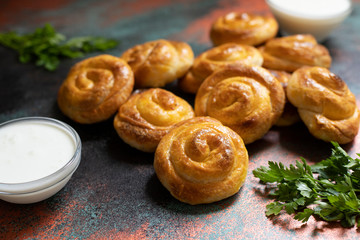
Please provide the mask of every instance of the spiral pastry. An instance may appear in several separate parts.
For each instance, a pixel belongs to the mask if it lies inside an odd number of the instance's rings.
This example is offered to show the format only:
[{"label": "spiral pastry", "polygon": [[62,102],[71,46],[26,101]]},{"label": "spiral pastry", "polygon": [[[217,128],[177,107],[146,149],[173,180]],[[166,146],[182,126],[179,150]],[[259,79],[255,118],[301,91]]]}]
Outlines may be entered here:
[{"label": "spiral pastry", "polygon": [[153,88],[146,90],[136,90],[127,101],[120,107],[118,112],[114,119],[114,127],[121,139],[131,146],[145,152],[154,152],[159,142],[174,124],[183,120],[191,118],[195,115],[191,105],[181,98],[166,90],[158,88]]},{"label": "spiral pastry", "polygon": [[236,194],[245,181],[248,167],[248,154],[241,137],[229,128],[224,126],[217,120],[207,117],[196,117],[176,124],[172,130],[161,140],[155,153],[154,164],[155,171],[160,181],[169,192],[177,199],[183,202],[194,205],[196,204],[209,203],[221,200]]},{"label": "spiral pastry", "polygon": [[231,12],[224,16],[219,17],[212,25],[210,32],[210,37],[212,41],[215,46],[230,42],[251,45],[255,46],[263,43],[269,39],[275,37],[278,31],[278,24],[274,18],[272,17],[251,14],[249,13],[241,13]]},{"label": "spiral pastry", "polygon": [[259,139],[266,134],[273,124],[275,124],[281,115],[285,104],[285,96],[283,88],[279,81],[268,71],[261,67],[244,65],[240,67],[220,70],[209,76],[200,87],[195,98],[195,112],[197,116],[209,116],[219,120],[226,126],[230,127],[242,137],[243,141],[247,144]]},{"label": "spiral pastry", "polygon": [[205,79],[207,77],[215,71],[228,66],[237,66],[245,64],[252,65],[256,65],[261,66],[263,62],[263,58],[260,52],[255,48],[251,46],[233,43],[227,43],[208,50],[199,55],[194,61],[193,65],[185,76],[184,78],[179,79],[179,86],[182,90],[186,92],[195,94],[201,84]]},{"label": "spiral pastry", "polygon": [[331,66],[331,57],[327,48],[322,45],[318,44],[315,38],[311,35],[300,35],[295,35],[277,38],[269,40],[265,45],[260,47],[259,49],[262,54],[264,59],[263,66],[264,67],[269,69],[286,71],[288,72],[292,72],[299,68],[303,66],[318,66],[328,68]]},{"label": "spiral pastry", "polygon": [[139,88],[154,87],[162,87],[171,82],[183,76],[192,65],[194,58],[193,52],[190,46],[184,42],[170,41],[161,39],[155,41],[147,42],[143,44],[134,46],[123,53],[121,57],[131,66],[135,76],[135,87]]},{"label": "spiral pastry", "polygon": [[110,55],[101,55],[83,60],[72,67],[67,77],[59,89],[57,99],[59,107],[63,113],[73,120],[79,123],[89,124],[99,122],[110,118],[117,110],[122,103],[124,103],[131,94],[134,84],[134,78],[133,73],[129,65],[121,59]]},{"label": "spiral pastry", "polygon": [[287,90],[287,95],[292,104],[297,107],[300,116],[312,135],[319,139],[326,141],[335,141],[341,144],[349,143],[354,139],[358,132],[360,120],[359,111],[357,106],[355,97],[348,88],[345,82],[338,76],[325,68],[319,67],[303,67],[294,72],[288,83]]},{"label": "spiral pastry", "polygon": [[294,124],[300,121],[300,117],[298,113],[297,108],[292,105],[288,100],[286,94],[286,90],[288,82],[291,76],[289,73],[284,71],[270,70],[270,74],[271,73],[279,80],[283,87],[285,94],[285,104],[283,112],[279,119],[275,124],[277,126],[289,126]]}]

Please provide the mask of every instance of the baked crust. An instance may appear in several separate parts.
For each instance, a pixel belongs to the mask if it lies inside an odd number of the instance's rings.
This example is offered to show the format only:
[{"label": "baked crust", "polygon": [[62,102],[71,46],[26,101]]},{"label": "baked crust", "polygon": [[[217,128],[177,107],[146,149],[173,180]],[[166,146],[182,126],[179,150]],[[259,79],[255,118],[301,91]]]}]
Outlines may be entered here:
[{"label": "baked crust", "polygon": [[259,45],[276,36],[279,27],[277,21],[273,17],[257,15],[249,13],[244,13],[232,12],[227,14],[216,19],[211,28],[210,32],[210,36],[211,40],[215,46],[230,42],[250,45],[255,46]]},{"label": "baked crust", "polygon": [[172,130],[161,140],[155,153],[154,164],[155,171],[160,181],[169,192],[177,199],[183,202],[194,205],[196,204],[209,203],[221,200],[236,194],[244,183],[247,174],[248,164],[248,154],[241,137],[229,128],[224,126],[217,120],[207,117],[197,117],[177,123]]},{"label": "baked crust", "polygon": [[357,136],[360,121],[359,110],[357,106],[355,97],[341,78],[327,69],[320,67],[303,67],[294,72],[288,83],[287,92],[288,98],[292,104],[298,108],[299,115],[313,136],[325,141],[334,141],[343,144],[351,142]]},{"label": "baked crust", "polygon": [[262,67],[243,65],[244,66],[233,68],[228,68],[215,72],[206,79],[200,87],[195,98],[195,112],[197,116],[209,116],[219,120],[226,126],[230,127],[241,136],[245,144],[251,143],[263,137],[273,125],[277,122],[283,111],[285,100],[285,94],[281,83],[268,71]]},{"label": "baked crust", "polygon": [[182,90],[186,92],[195,94],[203,81],[211,74],[215,71],[228,66],[237,66],[245,64],[252,65],[256,65],[261,66],[263,62],[263,58],[260,52],[254,47],[247,45],[232,43],[226,43],[219,46],[210,49],[204,52],[197,57],[196,57],[192,66],[185,76],[179,80],[179,86]]},{"label": "baked crust", "polygon": [[158,87],[162,87],[171,82],[181,77],[186,73],[193,63],[194,55],[190,45],[184,42],[171,41],[162,39],[148,42],[143,44],[137,45],[125,51],[121,56],[131,67],[135,76],[135,88]]},{"label": "baked crust", "polygon": [[268,41],[266,43],[264,46],[259,47],[259,49],[262,54],[264,59],[263,66],[264,67],[269,69],[286,71],[288,72],[292,72],[299,68],[303,66],[319,66],[327,68],[330,68],[332,60],[328,50],[325,46],[318,44],[316,40],[312,35],[304,34],[299,34],[290,36],[275,38]]},{"label": "baked crust", "polygon": [[125,142],[131,146],[145,152],[154,152],[160,140],[169,130],[174,124],[180,121],[194,117],[194,112],[191,105],[181,98],[166,90],[158,88],[153,88],[146,90],[136,90],[127,101],[120,107],[118,112],[114,119],[114,127],[120,137]]},{"label": "baked crust", "polygon": [[123,59],[109,55],[99,55],[99,56],[88,58],[74,65],[70,70],[67,77],[62,84],[58,92],[57,102],[62,112],[67,116],[78,123],[89,124],[103,121],[111,117],[117,110],[121,104],[125,102],[132,92],[134,84],[134,78],[133,73],[129,65]]},{"label": "baked crust", "polygon": [[285,104],[283,112],[279,119],[275,124],[276,126],[280,126],[280,127],[293,125],[301,120],[296,107],[291,104],[288,100],[286,94],[286,90],[288,82],[291,76],[291,74],[287,72],[283,71],[273,70],[269,70],[279,81],[283,87],[285,94]]}]

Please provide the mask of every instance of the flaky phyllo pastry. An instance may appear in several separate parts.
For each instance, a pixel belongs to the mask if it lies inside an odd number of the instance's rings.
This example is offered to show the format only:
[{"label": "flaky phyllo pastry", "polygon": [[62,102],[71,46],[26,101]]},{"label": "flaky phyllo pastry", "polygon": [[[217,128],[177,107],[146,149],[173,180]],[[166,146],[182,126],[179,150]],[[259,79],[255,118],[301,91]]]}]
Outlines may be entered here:
[{"label": "flaky phyllo pastry", "polygon": [[315,38],[311,35],[300,35],[294,35],[276,38],[267,41],[265,45],[260,47],[259,49],[263,56],[264,60],[263,67],[270,69],[277,70],[281,70],[289,72],[292,72],[299,68],[303,66],[318,66],[328,68],[331,66],[331,57],[327,48],[322,45],[318,44]]},{"label": "flaky phyllo pastry", "polygon": [[133,73],[129,65],[123,59],[108,55],[100,55],[95,57],[89,58],[82,61],[73,66],[70,70],[67,77],[60,87],[58,94],[58,105],[63,113],[76,122],[89,124],[99,122],[110,118],[117,110],[121,104],[125,102],[132,92],[134,84],[134,78]]},{"label": "flaky phyllo pastry", "polygon": [[192,106],[183,99],[166,90],[158,88],[153,88],[146,90],[136,90],[127,101],[120,107],[118,112],[114,119],[114,127],[118,134],[123,140],[125,142],[133,147],[146,152],[154,152],[159,142],[174,124],[183,120],[194,117],[194,112]]},{"label": "flaky phyllo pastry", "polygon": [[225,67],[230,66],[236,67],[244,64],[261,66],[263,62],[263,58],[260,52],[254,47],[247,45],[238,44],[234,43],[227,43],[210,49],[202,53],[197,57],[196,57],[192,66],[188,72],[183,78],[179,79],[179,87],[184,91],[190,93],[196,93],[201,84],[205,79],[207,77],[215,71]]},{"label": "flaky phyllo pastry", "polygon": [[283,88],[279,81],[268,71],[261,67],[244,65],[244,66],[233,68],[227,68],[218,71],[209,76],[201,85],[196,95],[195,102],[195,112],[197,116],[209,116],[219,120],[226,126],[230,127],[241,136],[245,144],[251,143],[258,139],[262,138],[268,131],[278,120],[283,111],[285,100],[285,96]]},{"label": "flaky phyllo pastry", "polygon": [[248,154],[243,142],[239,135],[229,128],[224,126],[217,120],[207,117],[196,117],[176,124],[172,130],[161,140],[155,153],[154,164],[155,171],[160,181],[169,192],[178,200],[191,204],[196,204],[209,203],[221,200],[236,194],[244,183],[247,174],[248,164]]},{"label": "flaky phyllo pastry", "polygon": [[303,67],[294,72],[288,83],[287,90],[287,95],[290,102],[297,107],[300,116],[312,135],[325,141],[334,141],[340,144],[344,144],[353,140],[358,133],[360,118],[355,96],[351,93],[346,84],[341,78],[325,68],[319,67]]},{"label": "flaky phyllo pastry", "polygon": [[259,45],[272,38],[275,37],[278,31],[278,24],[274,17],[257,15],[249,13],[242,13],[232,12],[220,17],[212,24],[210,32],[210,37],[212,41],[215,46],[231,42],[255,46]]},{"label": "flaky phyllo pastry", "polygon": [[164,40],[162,39],[152,41],[137,45],[125,51],[121,56],[131,67],[135,76],[135,88],[156,87],[162,87],[171,82],[183,76],[188,70],[193,63],[194,55],[190,45],[184,42]]}]

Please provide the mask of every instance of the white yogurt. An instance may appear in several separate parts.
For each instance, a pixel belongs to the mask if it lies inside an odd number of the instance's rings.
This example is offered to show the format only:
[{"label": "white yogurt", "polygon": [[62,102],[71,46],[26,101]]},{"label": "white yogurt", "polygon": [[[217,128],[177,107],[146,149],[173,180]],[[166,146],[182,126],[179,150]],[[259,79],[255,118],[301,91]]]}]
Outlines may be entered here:
[{"label": "white yogurt", "polygon": [[282,34],[289,34],[308,33],[314,35],[317,40],[320,41],[324,40],[330,32],[334,29],[350,14],[352,5],[350,0],[267,0],[268,5],[279,23]]},{"label": "white yogurt", "polygon": [[349,0],[269,0],[269,2],[273,3],[281,8],[289,14],[304,17],[308,17],[316,19],[327,18],[337,15],[346,11],[352,6]]},{"label": "white yogurt", "polygon": [[24,121],[3,126],[0,130],[0,183],[23,183],[39,179],[47,176],[62,168],[74,155],[76,148],[76,143],[69,133],[56,126],[42,122]]}]

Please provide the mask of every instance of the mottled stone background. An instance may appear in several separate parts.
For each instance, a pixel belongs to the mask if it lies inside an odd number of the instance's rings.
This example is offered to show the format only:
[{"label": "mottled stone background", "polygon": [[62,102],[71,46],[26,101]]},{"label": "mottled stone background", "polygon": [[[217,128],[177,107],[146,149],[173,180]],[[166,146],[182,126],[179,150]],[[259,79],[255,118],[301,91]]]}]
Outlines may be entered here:
[{"label": "mottled stone background", "polygon": [[[265,215],[265,206],[270,200],[265,197],[266,190],[252,175],[252,170],[270,160],[283,162],[287,165],[304,156],[311,164],[330,156],[330,144],[314,139],[301,123],[291,127],[273,129],[261,140],[247,146],[250,157],[250,162],[247,180],[241,191],[231,198],[208,205],[190,206],[175,200],[162,186],[155,176],[152,164],[154,154],[146,154],[131,148],[121,141],[112,126],[112,120],[93,125],[79,125],[66,118],[59,110],[56,103],[57,91],[72,65],[82,59],[64,60],[55,72],[48,72],[29,64],[19,64],[16,53],[0,46],[0,122],[24,116],[43,116],[56,118],[73,126],[79,134],[83,143],[82,162],[66,187],[53,197],[40,203],[25,205],[18,205],[0,201],[0,239],[220,239],[359,239],[359,233],[355,228],[345,229],[338,224],[329,224],[311,218],[307,224],[300,223],[285,215],[268,219]],[[121,44],[107,53],[117,56],[133,45],[160,38],[186,41],[191,45],[196,55],[211,47],[208,34],[211,23],[219,16],[231,11],[247,11],[262,14],[271,14],[263,0],[187,0],[140,0],[136,1],[54,0],[50,1],[34,0],[0,0],[0,32],[14,30],[21,33],[27,33],[50,22],[57,30],[69,37],[95,35],[119,39]],[[324,44],[328,47],[333,58],[332,71],[342,77],[360,100],[360,15],[360,1],[354,1],[354,9],[350,17],[330,37]],[[360,151],[359,135],[353,143],[344,146],[351,156]],[[194,97],[180,92],[174,84],[166,87],[193,104]],[[98,52],[85,56],[90,57]]]}]

